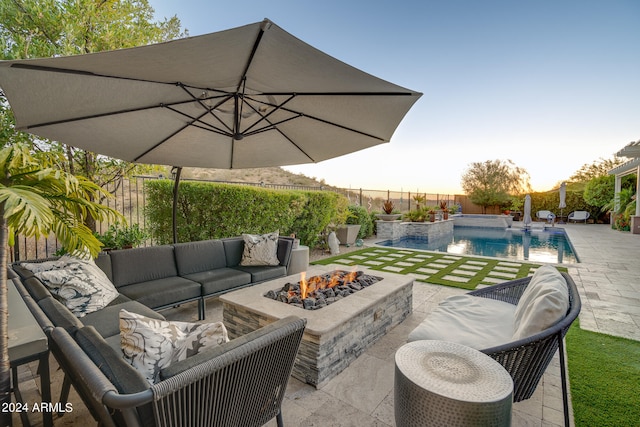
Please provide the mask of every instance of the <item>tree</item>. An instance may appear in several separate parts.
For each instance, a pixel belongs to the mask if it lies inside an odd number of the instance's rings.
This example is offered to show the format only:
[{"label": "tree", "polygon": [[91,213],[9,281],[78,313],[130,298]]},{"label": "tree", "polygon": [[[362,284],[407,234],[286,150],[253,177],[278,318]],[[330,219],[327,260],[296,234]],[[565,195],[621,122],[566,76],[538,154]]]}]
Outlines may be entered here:
[{"label": "tree", "polygon": [[570,181],[575,182],[587,182],[594,178],[608,175],[608,171],[620,165],[626,161],[621,158],[615,156],[610,159],[605,159],[601,158],[590,164],[585,164],[569,178]]},{"label": "tree", "polygon": [[[153,22],[154,11],[147,0],[10,0],[0,3],[0,40],[3,59],[17,59],[84,54],[161,42],[189,35],[186,31],[182,32],[179,19],[175,16],[159,22]],[[60,168],[72,175],[81,175],[100,186],[121,182],[120,178],[131,174],[138,166],[51,141],[35,140],[37,149],[62,153],[65,157],[59,157]],[[88,226],[95,231],[95,222],[88,216]]]},{"label": "tree", "polygon": [[601,176],[596,176],[589,180],[585,187],[583,195],[585,201],[592,206],[602,207],[608,205],[614,199],[615,193],[614,184],[615,186],[615,177],[612,175],[599,175]]},{"label": "tree", "polygon": [[483,212],[486,212],[486,208],[490,206],[507,206],[511,204],[511,197],[523,194],[525,192],[530,191],[529,174],[525,169],[518,167],[510,160],[488,160],[484,162],[477,162],[471,163],[463,175],[461,180],[461,184],[464,191],[470,198],[472,202],[483,207]]},{"label": "tree", "polygon": [[[121,216],[114,210],[90,201],[104,191],[83,177],[76,177],[54,167],[57,160],[52,153],[34,153],[24,141],[27,137],[15,131],[9,135],[9,139],[0,152],[0,365],[0,406],[10,401],[10,366],[8,354],[8,344],[7,269],[8,255],[7,246],[15,232],[28,236],[48,235],[53,232],[64,247],[71,253],[89,253],[93,256],[97,256],[101,245],[83,221],[88,216],[101,220],[116,219]],[[0,415],[0,426],[8,425],[12,414],[2,411]]]}]

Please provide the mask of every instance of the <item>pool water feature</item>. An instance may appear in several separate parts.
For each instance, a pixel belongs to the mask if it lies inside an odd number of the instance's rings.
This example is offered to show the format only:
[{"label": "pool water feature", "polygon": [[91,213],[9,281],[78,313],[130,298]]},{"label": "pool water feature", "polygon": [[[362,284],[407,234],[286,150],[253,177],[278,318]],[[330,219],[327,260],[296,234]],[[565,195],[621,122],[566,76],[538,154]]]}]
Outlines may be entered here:
[{"label": "pool water feature", "polygon": [[475,255],[511,259],[515,260],[554,263],[575,263],[579,261],[564,230],[558,228],[542,230],[525,230],[517,228],[509,228],[503,229],[479,227],[461,227],[455,226],[452,234],[435,240],[421,237],[410,236],[395,240],[386,240],[378,243],[378,245],[401,248],[437,251],[461,255]]}]

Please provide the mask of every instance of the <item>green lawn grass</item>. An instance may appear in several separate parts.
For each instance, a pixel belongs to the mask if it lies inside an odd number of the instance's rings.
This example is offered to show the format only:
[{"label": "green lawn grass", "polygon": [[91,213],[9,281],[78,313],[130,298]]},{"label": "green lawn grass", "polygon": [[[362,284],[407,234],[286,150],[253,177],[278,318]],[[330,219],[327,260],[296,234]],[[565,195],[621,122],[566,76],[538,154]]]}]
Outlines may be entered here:
[{"label": "green lawn grass", "polygon": [[490,285],[531,275],[538,268],[539,264],[517,261],[502,260],[493,258],[471,257],[439,252],[416,251],[407,249],[398,249],[379,247],[370,247],[317,261],[312,264],[325,264],[360,265],[374,270],[392,272],[403,274],[411,274],[418,281],[473,290],[479,285]]},{"label": "green lawn grass", "polygon": [[584,330],[575,322],[566,337],[571,395],[576,427],[601,427],[640,426],[640,342]]}]

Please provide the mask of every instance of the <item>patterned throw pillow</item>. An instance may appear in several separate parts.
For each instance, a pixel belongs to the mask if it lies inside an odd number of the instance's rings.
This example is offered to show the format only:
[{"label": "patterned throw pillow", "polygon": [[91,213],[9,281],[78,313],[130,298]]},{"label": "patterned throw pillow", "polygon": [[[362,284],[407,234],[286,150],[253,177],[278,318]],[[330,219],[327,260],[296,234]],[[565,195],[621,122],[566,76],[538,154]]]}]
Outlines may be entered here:
[{"label": "patterned throw pillow", "polygon": [[243,256],[240,265],[245,266],[275,266],[281,264],[277,257],[277,252],[279,232],[277,231],[272,233],[261,235],[243,234],[244,246]]},{"label": "patterned throw pillow", "polygon": [[125,359],[143,375],[152,385],[159,380],[160,371],[174,362],[178,362],[198,353],[204,349],[211,348],[229,341],[226,328],[222,322],[200,324],[174,321],[166,321],[150,318],[124,310],[120,310],[120,328],[121,344]]},{"label": "patterned throw pillow", "polygon": [[105,307],[118,296],[118,292],[106,275],[95,263],[92,259],[87,260],[69,256],[63,256],[59,260],[40,263],[23,263],[22,266],[33,272],[35,277],[39,278],[46,287],[77,317],[81,317]]}]

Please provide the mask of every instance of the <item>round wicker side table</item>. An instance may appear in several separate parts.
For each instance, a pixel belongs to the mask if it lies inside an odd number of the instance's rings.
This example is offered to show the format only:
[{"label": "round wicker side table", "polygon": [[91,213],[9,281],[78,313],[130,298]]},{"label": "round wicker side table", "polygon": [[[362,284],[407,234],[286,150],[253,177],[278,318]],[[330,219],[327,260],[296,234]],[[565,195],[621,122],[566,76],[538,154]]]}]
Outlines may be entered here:
[{"label": "round wicker side table", "polygon": [[440,341],[415,341],[402,346],[395,354],[395,386],[394,391],[395,421],[397,427],[423,426],[441,426],[445,427],[460,426],[511,426],[511,418],[513,383],[509,374],[500,364],[490,357],[472,348],[455,343]]}]

